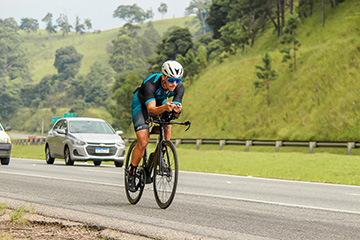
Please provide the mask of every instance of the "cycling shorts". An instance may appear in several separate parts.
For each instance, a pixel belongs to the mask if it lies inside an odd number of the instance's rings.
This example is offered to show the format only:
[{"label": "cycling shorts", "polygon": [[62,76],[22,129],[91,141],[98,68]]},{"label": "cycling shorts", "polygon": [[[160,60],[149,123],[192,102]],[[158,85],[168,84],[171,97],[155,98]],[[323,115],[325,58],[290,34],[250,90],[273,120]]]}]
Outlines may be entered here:
[{"label": "cycling shorts", "polygon": [[138,93],[137,91],[134,95],[132,105],[132,119],[135,131],[136,132],[140,130],[149,129],[149,124],[145,123],[148,118],[148,114],[147,109],[145,105],[141,103],[138,97]]}]

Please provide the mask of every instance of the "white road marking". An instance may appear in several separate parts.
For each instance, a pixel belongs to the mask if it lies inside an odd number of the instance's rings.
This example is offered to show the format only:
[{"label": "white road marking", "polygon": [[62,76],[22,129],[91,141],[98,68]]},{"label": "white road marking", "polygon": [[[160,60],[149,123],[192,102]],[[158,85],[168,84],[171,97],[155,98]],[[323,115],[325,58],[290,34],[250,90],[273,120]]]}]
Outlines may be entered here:
[{"label": "white road marking", "polygon": [[[234,197],[220,195],[200,193],[196,193],[177,191],[177,194],[191,195],[207,197],[226,199],[234,200],[251,202],[258,203],[275,205],[289,207],[302,208],[316,210],[328,211],[342,213],[355,214],[360,215],[360,212],[356,211],[343,210],[339,209],[327,208],[311,206],[294,204],[277,202],[267,201],[254,199],[250,199]],[[109,183],[94,181],[81,180],[75,179],[61,178],[45,176],[29,174],[17,173],[12,172],[14,173],[4,171],[0,171],[0,173],[8,174],[13,175],[33,177],[49,179],[57,180],[78,182],[83,183],[87,183],[103,185],[109,186],[124,187],[124,185],[118,184]]]},{"label": "white road marking", "polygon": [[108,183],[96,181],[92,181],[75,179],[62,178],[45,176],[39,175],[27,174],[10,172],[0,171],[0,173],[8,174],[13,175],[24,176],[41,178],[57,180],[68,181],[79,182],[83,183],[87,183],[103,185],[111,186],[124,187],[124,185],[118,184]]}]

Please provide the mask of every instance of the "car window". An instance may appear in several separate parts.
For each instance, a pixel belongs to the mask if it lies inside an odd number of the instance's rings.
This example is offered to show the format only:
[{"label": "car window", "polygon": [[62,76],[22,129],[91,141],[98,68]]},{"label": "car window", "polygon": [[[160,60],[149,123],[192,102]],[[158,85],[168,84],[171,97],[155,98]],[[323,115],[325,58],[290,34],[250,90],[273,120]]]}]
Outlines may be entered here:
[{"label": "car window", "polygon": [[63,130],[67,131],[67,122],[68,121],[64,120],[60,127],[60,129],[65,129]]},{"label": "car window", "polygon": [[4,131],[4,130],[0,124],[0,131]]},{"label": "car window", "polygon": [[70,121],[69,126],[70,132],[73,133],[83,133],[102,134],[113,134],[115,133],[111,126],[108,123],[99,121],[87,121],[83,120],[85,121]]},{"label": "car window", "polygon": [[57,122],[54,126],[53,128],[54,130],[59,129],[60,126],[64,120],[59,120],[61,121],[57,121]]}]

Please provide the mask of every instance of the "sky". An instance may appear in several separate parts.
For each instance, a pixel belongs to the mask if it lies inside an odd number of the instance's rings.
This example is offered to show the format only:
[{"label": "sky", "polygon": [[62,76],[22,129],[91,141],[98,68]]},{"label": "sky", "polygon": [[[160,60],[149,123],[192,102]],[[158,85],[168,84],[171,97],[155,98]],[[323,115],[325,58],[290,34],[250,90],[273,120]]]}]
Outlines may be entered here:
[{"label": "sky", "polygon": [[56,24],[56,20],[62,13],[67,14],[71,25],[75,25],[76,16],[80,16],[81,22],[88,18],[92,21],[93,30],[106,30],[121,27],[125,22],[117,18],[112,17],[114,11],[121,5],[133,5],[135,3],[145,11],[152,8],[155,17],[151,20],[158,20],[163,18],[157,10],[161,2],[163,2],[168,5],[168,10],[164,17],[164,18],[183,17],[185,12],[185,8],[189,6],[191,0],[118,0],[0,0],[0,19],[3,19],[13,17],[17,22],[20,25],[21,18],[33,18],[38,20],[41,29],[45,29],[45,23],[41,21],[46,15],[49,12],[53,14],[53,24]]}]

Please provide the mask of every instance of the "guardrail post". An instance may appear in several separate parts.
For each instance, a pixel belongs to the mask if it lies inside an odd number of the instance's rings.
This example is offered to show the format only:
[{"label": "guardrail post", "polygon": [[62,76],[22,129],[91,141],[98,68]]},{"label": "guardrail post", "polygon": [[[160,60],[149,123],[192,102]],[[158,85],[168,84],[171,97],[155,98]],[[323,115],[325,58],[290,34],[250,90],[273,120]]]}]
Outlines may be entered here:
[{"label": "guardrail post", "polygon": [[176,144],[176,148],[178,148],[181,143],[181,139],[176,139],[175,144]]},{"label": "guardrail post", "polygon": [[351,155],[351,149],[354,148],[355,148],[355,142],[348,142],[347,145],[348,155]]},{"label": "guardrail post", "polygon": [[276,141],[276,152],[279,152],[279,149],[282,145],[282,141]]},{"label": "guardrail post", "polygon": [[313,150],[316,146],[316,142],[309,142],[309,153],[311,153],[312,155],[313,151]]},{"label": "guardrail post", "polygon": [[246,140],[246,152],[250,152],[249,151],[250,146],[252,146],[252,140]]},{"label": "guardrail post", "polygon": [[196,142],[196,149],[199,150],[200,148],[201,143],[202,145],[202,140],[201,139],[197,139]]},{"label": "guardrail post", "polygon": [[223,150],[223,146],[227,143],[226,142],[225,140],[220,140],[219,145],[219,149],[222,150]]}]

